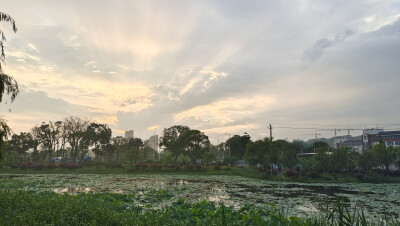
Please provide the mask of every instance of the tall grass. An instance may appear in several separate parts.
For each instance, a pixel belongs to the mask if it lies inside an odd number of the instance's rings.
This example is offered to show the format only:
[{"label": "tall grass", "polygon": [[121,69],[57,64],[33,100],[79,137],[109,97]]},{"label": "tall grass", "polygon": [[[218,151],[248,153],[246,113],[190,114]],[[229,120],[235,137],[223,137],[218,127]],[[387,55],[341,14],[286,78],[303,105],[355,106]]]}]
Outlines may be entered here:
[{"label": "tall grass", "polygon": [[307,218],[289,217],[272,206],[259,207],[248,204],[237,210],[232,207],[228,207],[205,201],[194,203],[190,203],[181,198],[170,206],[159,209],[150,209],[133,205],[130,195],[102,193],[92,193],[75,195],[59,194],[48,192],[37,193],[19,190],[0,189],[0,225],[372,225],[376,223],[384,225],[400,225],[400,221],[386,216],[374,223],[367,220],[362,209],[351,210],[339,201],[324,215]]}]

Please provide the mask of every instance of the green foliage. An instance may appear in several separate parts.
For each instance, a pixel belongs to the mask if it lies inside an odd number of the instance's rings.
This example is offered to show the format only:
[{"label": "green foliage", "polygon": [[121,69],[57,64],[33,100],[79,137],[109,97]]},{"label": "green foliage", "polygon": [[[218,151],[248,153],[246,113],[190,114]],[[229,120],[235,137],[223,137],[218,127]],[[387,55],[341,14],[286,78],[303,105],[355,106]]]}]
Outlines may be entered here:
[{"label": "green foliage", "polygon": [[[8,190],[0,190],[0,212],[0,223],[7,225],[370,225],[365,216],[362,208],[356,207],[351,209],[339,200],[332,206],[327,205],[326,212],[319,216],[311,217],[288,217],[272,206],[255,206],[251,204],[246,204],[238,209],[205,201],[191,203],[182,198],[168,206],[160,209],[151,209],[152,203],[162,201],[171,197],[169,193],[163,190],[152,190],[147,193],[142,201],[145,205],[141,208],[132,202],[134,195],[129,195],[102,193],[84,193],[77,195],[57,194],[50,192],[33,193],[28,191]],[[377,221],[382,223],[400,224],[400,222],[393,218],[386,217]]]},{"label": "green foliage", "polygon": [[269,139],[265,139],[263,140],[256,140],[258,141],[248,143],[246,148],[246,152],[244,156],[244,158],[251,166],[255,166],[259,164],[263,165],[263,168],[266,169],[268,165],[272,163],[270,156],[271,152]]},{"label": "green foliage", "polygon": [[225,142],[226,146],[230,149],[230,155],[231,157],[235,157],[240,160],[241,159],[242,159],[246,152],[247,144],[249,144],[251,142],[251,138],[246,132],[243,136],[237,135],[235,135],[231,137]]},{"label": "green foliage", "polygon": [[180,143],[177,141],[181,134],[185,132],[190,130],[189,127],[180,125],[176,125],[169,128],[164,129],[163,131],[163,135],[160,139],[160,147],[164,147],[164,150],[169,152],[174,158],[174,162],[176,160],[180,154],[183,154],[183,150]]},{"label": "green foliage", "polygon": [[389,170],[389,165],[394,162],[395,157],[395,153],[392,146],[388,147],[383,143],[378,143],[380,144],[374,145],[372,149],[376,158],[378,165],[384,165],[386,170],[385,173],[385,175],[387,175]]},{"label": "green foliage", "polygon": [[358,161],[358,165],[366,172],[368,172],[372,170],[372,169],[376,164],[376,160],[374,152],[371,150],[364,150],[361,154]]},{"label": "green foliage", "polygon": [[125,159],[129,161],[131,167],[132,167],[134,162],[136,162],[139,158],[139,149],[136,147],[134,147],[128,150],[124,153],[125,157]]}]

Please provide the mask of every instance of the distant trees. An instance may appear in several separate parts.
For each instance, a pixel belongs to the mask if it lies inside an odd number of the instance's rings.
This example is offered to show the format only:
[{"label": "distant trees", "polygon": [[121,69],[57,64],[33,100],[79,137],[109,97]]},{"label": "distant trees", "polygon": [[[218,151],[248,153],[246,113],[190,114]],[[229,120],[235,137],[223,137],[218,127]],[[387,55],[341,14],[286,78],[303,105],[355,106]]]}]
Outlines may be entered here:
[{"label": "distant trees", "polygon": [[277,140],[271,142],[269,138],[265,138],[265,139],[252,142],[252,141],[247,145],[246,149],[246,153],[244,156],[244,158],[249,164],[254,166],[260,164],[266,171],[267,167],[272,169],[275,164],[278,169],[278,173],[282,172],[281,171],[282,167],[289,168],[293,168],[298,162],[295,150],[292,144],[285,140]]},{"label": "distant trees", "polygon": [[173,162],[174,160],[175,163],[179,156],[180,155],[184,152],[182,143],[178,141],[179,137],[185,132],[190,130],[189,127],[180,125],[177,125],[170,127],[163,130],[163,134],[161,138],[160,139],[160,147],[163,147],[165,151],[169,152],[174,159]]},{"label": "distant trees", "polygon": [[264,170],[266,170],[268,166],[272,166],[273,163],[271,159],[271,149],[270,142],[268,138],[267,138],[263,140],[259,140],[252,142],[248,143],[246,147],[246,152],[244,156],[244,158],[250,165],[255,166],[258,164],[262,165]]},{"label": "distant trees", "polygon": [[163,130],[163,135],[160,139],[160,146],[170,153],[173,158],[174,163],[180,155],[186,156],[190,158],[191,162],[194,164],[197,160],[202,158],[204,154],[209,150],[210,143],[208,137],[202,132],[198,130],[192,130],[186,126],[177,125]]},{"label": "distant trees", "polygon": [[236,160],[242,159],[246,152],[246,147],[249,142],[250,142],[251,138],[246,132],[245,134],[241,136],[239,135],[235,135],[229,138],[225,143],[225,144],[229,151],[230,149],[230,157]]}]

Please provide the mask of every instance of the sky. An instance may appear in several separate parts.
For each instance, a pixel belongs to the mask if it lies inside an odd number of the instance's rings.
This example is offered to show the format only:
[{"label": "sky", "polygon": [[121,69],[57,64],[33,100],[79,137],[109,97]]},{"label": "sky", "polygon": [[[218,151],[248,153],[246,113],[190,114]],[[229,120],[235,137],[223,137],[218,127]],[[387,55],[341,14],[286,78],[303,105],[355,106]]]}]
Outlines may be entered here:
[{"label": "sky", "polygon": [[319,137],[331,137],[337,128],[337,135],[360,135],[363,128],[382,127],[386,130],[400,129],[400,1],[350,1],[346,0],[324,1],[303,0],[293,1],[270,0],[264,1],[213,0],[203,1],[166,0],[162,1],[88,0],[84,1],[18,0],[8,1],[0,0],[1,12],[11,15],[16,21],[18,32],[14,34],[9,23],[1,23],[0,28],[6,33],[4,72],[13,76],[18,82],[21,92],[14,102],[4,100],[0,105],[0,112],[7,120],[14,133],[25,131],[42,122],[62,120],[69,116],[77,116],[99,123],[107,123],[113,131],[114,136],[123,135],[125,130],[135,130],[135,136],[145,139],[154,134],[162,135],[162,129],[175,125],[185,125],[205,132],[213,143],[222,142],[234,134],[243,135],[246,131],[254,140],[269,136],[268,126],[271,122],[274,139],[311,139],[316,132]]}]

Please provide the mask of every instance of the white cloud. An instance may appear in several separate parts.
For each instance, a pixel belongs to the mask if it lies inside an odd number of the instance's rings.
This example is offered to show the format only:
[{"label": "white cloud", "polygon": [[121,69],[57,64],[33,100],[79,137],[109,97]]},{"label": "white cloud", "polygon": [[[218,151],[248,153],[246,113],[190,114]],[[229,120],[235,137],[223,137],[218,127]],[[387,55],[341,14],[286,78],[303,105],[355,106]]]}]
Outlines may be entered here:
[{"label": "white cloud", "polygon": [[[138,136],[148,137],[152,132],[147,129],[156,125],[159,132],[172,123],[185,123],[214,135],[228,130],[233,133],[245,130],[260,136],[266,135],[263,125],[267,120],[338,122],[397,120],[400,107],[397,101],[387,104],[387,97],[375,90],[384,90],[392,96],[399,96],[398,90],[399,34],[400,7],[394,1],[300,1],[288,2],[280,1],[234,2],[207,1],[174,3],[155,1],[132,1],[96,2],[96,10],[92,10],[93,2],[75,0],[62,2],[20,0],[7,3],[2,10],[17,19],[20,30],[7,38],[5,71],[16,78],[26,92],[44,92],[43,102],[51,104],[55,98],[73,110],[64,109],[64,117],[78,109],[89,117],[111,124],[116,131],[132,128]],[[26,104],[23,114],[35,117],[26,121],[20,114],[7,116],[13,124],[47,120],[52,117],[61,117],[62,112],[52,113],[48,108],[38,109]],[[373,97],[375,105],[368,104],[365,97]],[[16,101],[24,102],[22,94]]]}]

